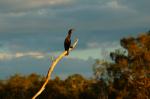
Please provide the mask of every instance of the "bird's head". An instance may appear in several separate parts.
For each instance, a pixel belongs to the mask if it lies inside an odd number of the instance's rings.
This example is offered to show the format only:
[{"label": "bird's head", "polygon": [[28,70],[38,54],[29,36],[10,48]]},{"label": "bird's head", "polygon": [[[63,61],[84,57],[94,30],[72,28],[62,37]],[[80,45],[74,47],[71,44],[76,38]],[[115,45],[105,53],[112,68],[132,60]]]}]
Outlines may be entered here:
[{"label": "bird's head", "polygon": [[73,30],[74,32],[74,29],[70,29],[68,32],[68,35],[71,35],[72,33]]}]

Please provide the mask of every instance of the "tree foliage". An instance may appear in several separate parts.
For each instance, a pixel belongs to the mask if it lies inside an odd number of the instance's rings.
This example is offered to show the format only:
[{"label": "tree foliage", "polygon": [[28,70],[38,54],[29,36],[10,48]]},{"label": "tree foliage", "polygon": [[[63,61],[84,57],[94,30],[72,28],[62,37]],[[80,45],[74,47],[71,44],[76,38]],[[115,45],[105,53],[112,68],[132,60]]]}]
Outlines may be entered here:
[{"label": "tree foliage", "polygon": [[[57,77],[54,79],[49,81],[47,85],[45,90],[43,92],[38,98],[41,99],[86,99],[99,99],[97,98],[103,95],[104,96],[106,95],[102,94],[104,88],[100,86],[101,82],[98,82],[94,80],[90,79],[89,80],[85,78],[79,74],[75,74],[70,76],[64,80],[62,80],[58,77]],[[37,91],[43,83],[45,78],[40,76],[36,74],[32,74],[28,76],[22,76],[18,74],[12,76],[7,80],[0,81],[0,99],[31,99],[31,98]]]},{"label": "tree foliage", "polygon": [[[95,72],[99,72],[99,68],[105,67],[98,79],[104,81],[106,84],[106,78],[109,78],[107,84],[108,97],[111,99],[149,99],[150,97],[150,37],[149,33],[144,33],[146,34],[142,34],[135,38],[136,37],[130,37],[121,39],[120,43],[121,45],[124,49],[120,49],[110,53],[110,56],[113,61],[114,62],[105,62],[105,64],[103,64],[100,62],[96,64],[97,66],[97,68]],[[106,72],[107,72],[107,76],[102,74]],[[96,75],[95,75],[96,77],[98,76]]]}]

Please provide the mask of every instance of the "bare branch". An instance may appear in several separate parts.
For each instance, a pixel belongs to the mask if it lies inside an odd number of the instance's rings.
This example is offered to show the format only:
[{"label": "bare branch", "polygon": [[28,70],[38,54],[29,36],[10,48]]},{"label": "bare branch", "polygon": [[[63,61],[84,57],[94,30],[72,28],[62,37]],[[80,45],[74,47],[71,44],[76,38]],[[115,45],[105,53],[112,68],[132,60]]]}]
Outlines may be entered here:
[{"label": "bare branch", "polygon": [[[38,96],[44,91],[45,87],[50,79],[51,75],[51,74],[53,71],[56,65],[67,53],[67,51],[62,52],[55,60],[54,60],[49,69],[47,74],[46,79],[44,83],[40,89],[32,98],[32,99],[36,99],[37,95]],[[76,39],[73,45],[73,48],[70,48],[69,51],[73,50],[76,46],[78,42],[78,39]]]}]

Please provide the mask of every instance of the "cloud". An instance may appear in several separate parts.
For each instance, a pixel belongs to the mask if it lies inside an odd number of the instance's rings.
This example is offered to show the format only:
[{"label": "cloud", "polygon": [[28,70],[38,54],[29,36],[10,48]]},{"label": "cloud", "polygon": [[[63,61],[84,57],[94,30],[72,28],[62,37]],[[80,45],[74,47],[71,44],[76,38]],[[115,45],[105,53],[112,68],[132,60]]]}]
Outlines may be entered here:
[{"label": "cloud", "polygon": [[45,57],[45,54],[40,52],[28,52],[24,53],[19,52],[15,53],[15,56],[14,54],[15,58],[18,58],[28,56],[38,59],[41,59]]},{"label": "cloud", "polygon": [[[0,74],[1,72],[0,78],[7,79],[5,78],[11,76],[9,75],[14,75],[16,73],[23,74],[27,75],[26,74],[36,73],[41,75],[46,76],[47,70],[48,70],[50,65],[51,65],[51,61],[47,58],[41,59],[34,59],[31,57],[22,57],[20,58],[14,58],[8,61],[1,61],[0,64]],[[95,61],[93,60],[86,60],[88,61],[77,59],[71,59],[63,58],[57,65],[55,69],[54,68],[54,73],[52,74],[52,78],[56,76],[56,75],[62,77],[62,79],[65,78],[70,75],[76,73],[81,74],[87,77],[91,77],[92,75],[92,65],[93,65]]]},{"label": "cloud", "polygon": [[99,47],[99,43],[97,42],[88,42],[87,45],[88,48],[95,48]]},{"label": "cloud", "polygon": [[45,53],[39,52],[23,52],[9,53],[11,52],[8,53],[4,52],[0,52],[0,61],[7,60],[13,60],[17,58],[30,57],[36,59],[42,59],[47,55]]},{"label": "cloud", "polygon": [[19,12],[32,11],[30,10],[40,9],[44,7],[59,5],[66,4],[70,3],[70,0],[1,0],[0,3],[0,8],[1,8],[0,12],[6,13],[9,12],[17,12],[15,13]]},{"label": "cloud", "polygon": [[[70,59],[78,59],[85,60],[85,61],[89,59],[89,58],[98,59],[102,59],[107,58],[108,60],[109,56],[109,53],[114,50],[118,48],[120,48],[119,42],[104,42],[100,43],[95,41],[93,42],[87,42],[85,49],[84,47],[80,49],[78,49],[78,46],[74,51],[73,50],[67,58]],[[17,58],[32,57],[30,58],[37,59],[43,59],[45,58],[50,59],[47,57],[51,56],[55,56],[55,57],[59,55],[60,53],[64,51],[65,50],[58,51],[60,50],[47,51],[49,52],[42,51],[42,49],[38,51],[39,50],[34,49],[33,51],[29,49],[27,50],[25,50],[21,52],[21,49],[20,51],[16,51],[18,50],[16,46],[18,46],[16,45],[14,46],[9,46],[9,48],[1,48],[2,51],[0,51],[0,60],[13,60]],[[7,51],[5,50],[4,49],[7,49]],[[24,47],[23,45],[23,47],[22,50]],[[10,50],[11,49],[13,50]]]},{"label": "cloud", "polygon": [[[86,1],[78,0],[75,1],[71,0],[55,0],[57,1],[51,0],[52,1],[47,0],[41,1],[43,0],[20,0],[22,1],[14,0],[5,0],[7,1],[2,0],[1,2],[0,0],[0,32],[3,33],[25,33],[46,33],[50,32],[52,33],[57,31],[58,32],[62,32],[64,29],[72,27],[78,28],[79,32],[83,31],[87,32],[91,30],[97,30],[101,31],[101,30],[105,31],[110,30],[114,31],[115,30],[119,30],[137,28],[148,28],[150,24],[150,22],[148,18],[150,17],[149,10],[149,6],[147,5],[149,1],[143,0],[145,1],[141,1],[137,0],[136,3],[132,1],[128,2],[125,0],[100,0],[102,1],[97,0],[91,1],[89,0],[85,2]],[[51,4],[47,2],[56,2]]]},{"label": "cloud", "polygon": [[118,9],[122,10],[123,9],[127,9],[127,6],[123,5],[122,5],[117,1],[119,0],[110,0],[112,1],[108,1],[103,5],[102,6],[103,8],[107,8],[114,9]]},{"label": "cloud", "polygon": [[11,59],[13,58],[13,55],[6,53],[0,53],[0,60],[5,60],[8,59],[6,60]]},{"label": "cloud", "polygon": [[[84,60],[86,61],[90,59],[90,58],[95,59],[104,59],[109,60],[110,56],[109,57],[110,52],[114,51],[116,49],[121,48],[121,47],[118,42],[108,42],[100,43],[97,42],[93,43],[89,46],[89,43],[87,43],[87,48],[78,50],[79,49],[72,51],[68,57],[68,58],[72,58]],[[95,45],[96,44],[96,47]]]}]

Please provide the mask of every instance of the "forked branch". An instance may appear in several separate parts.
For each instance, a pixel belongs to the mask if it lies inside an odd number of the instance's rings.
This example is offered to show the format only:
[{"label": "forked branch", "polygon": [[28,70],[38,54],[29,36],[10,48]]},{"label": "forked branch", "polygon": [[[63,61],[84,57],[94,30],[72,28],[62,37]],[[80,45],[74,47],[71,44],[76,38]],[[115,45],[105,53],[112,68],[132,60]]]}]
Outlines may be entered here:
[{"label": "forked branch", "polygon": [[[47,73],[46,79],[44,83],[40,89],[32,98],[32,99],[36,99],[36,97],[37,97],[44,91],[45,87],[50,79],[51,75],[51,74],[53,71],[56,65],[67,53],[67,51],[65,51],[61,53],[52,63]],[[73,45],[73,48],[70,48],[69,51],[73,50],[76,46],[78,42],[78,39],[76,39]]]}]

